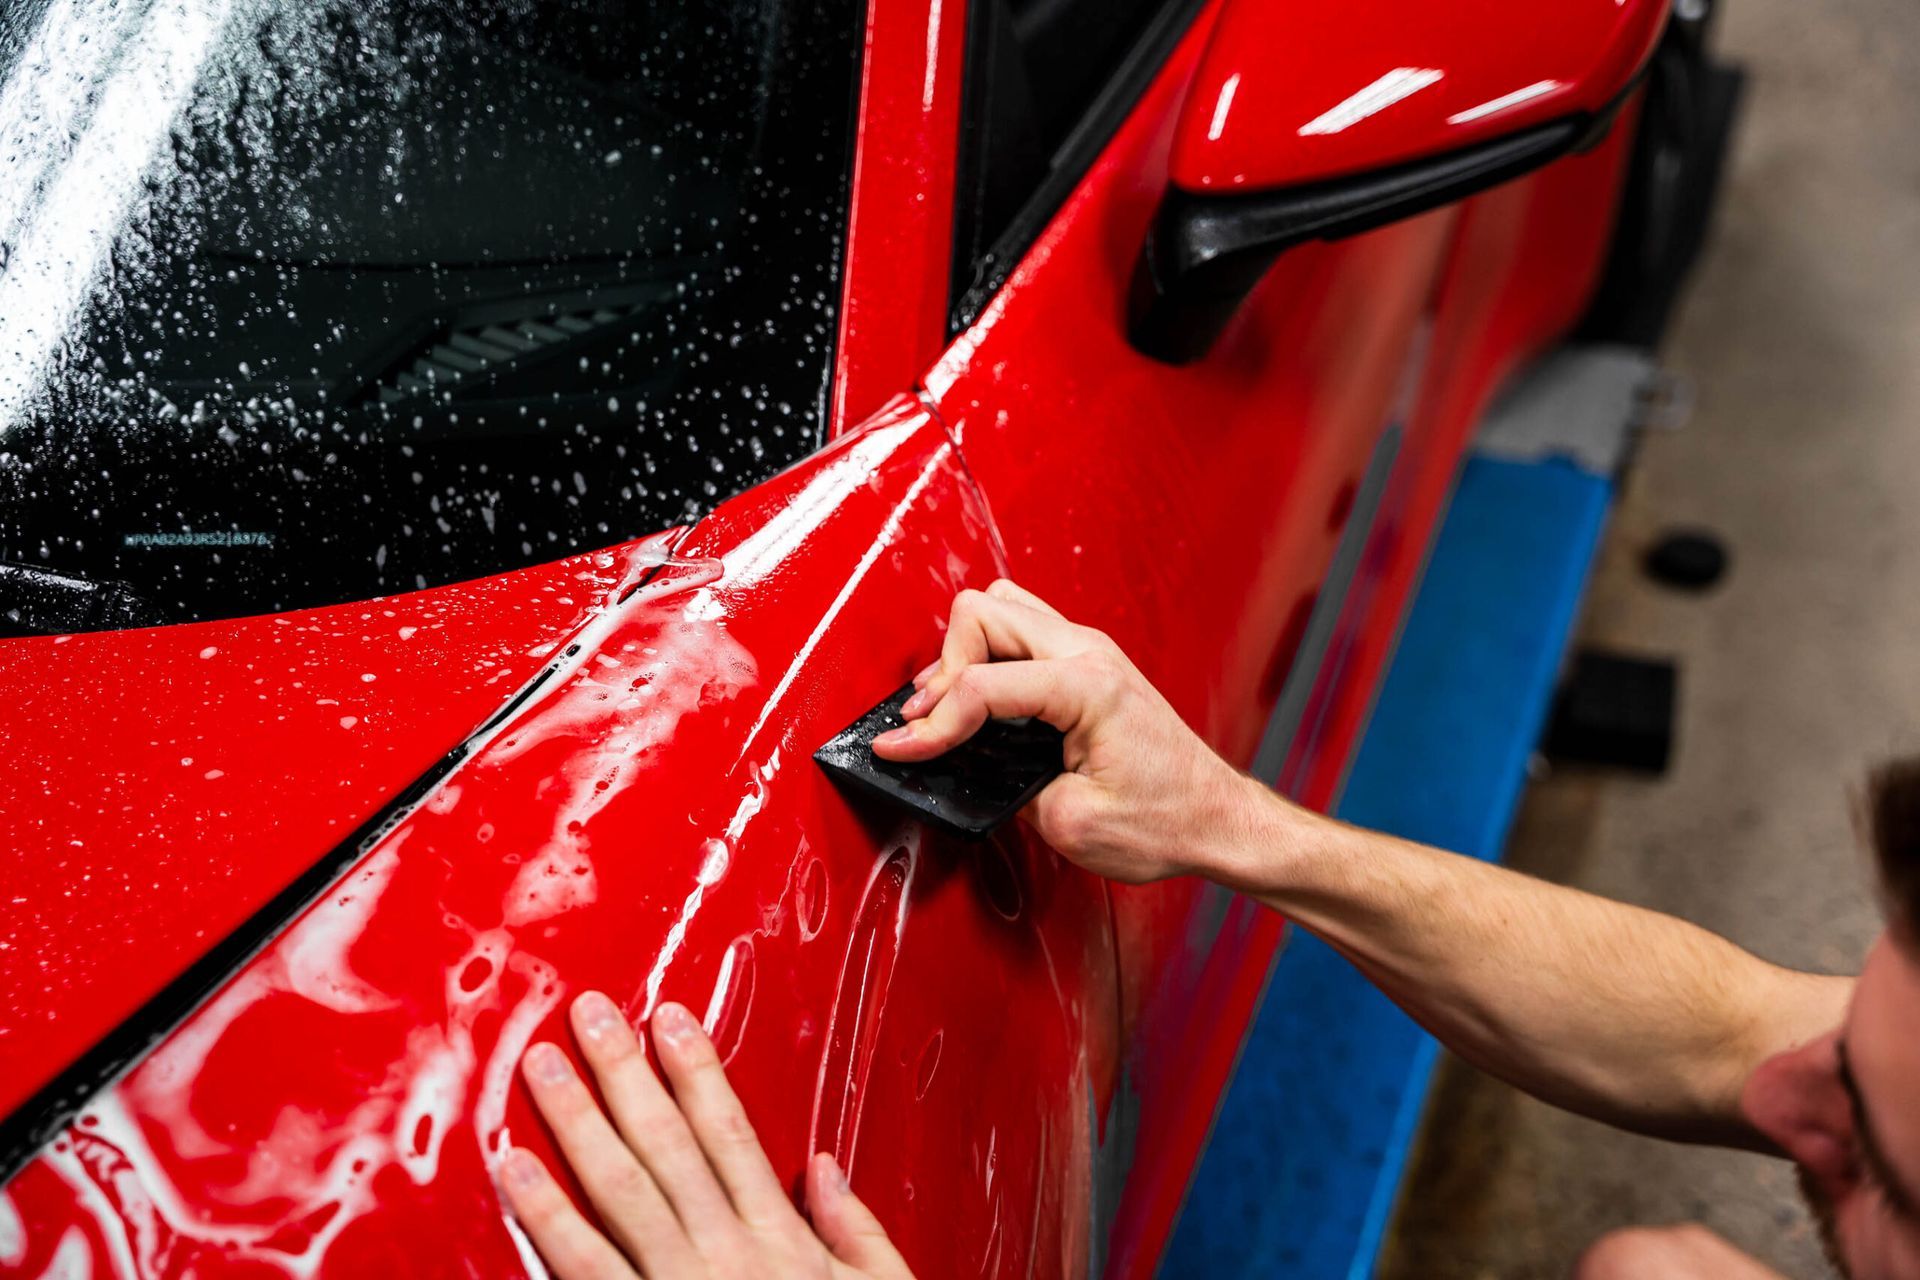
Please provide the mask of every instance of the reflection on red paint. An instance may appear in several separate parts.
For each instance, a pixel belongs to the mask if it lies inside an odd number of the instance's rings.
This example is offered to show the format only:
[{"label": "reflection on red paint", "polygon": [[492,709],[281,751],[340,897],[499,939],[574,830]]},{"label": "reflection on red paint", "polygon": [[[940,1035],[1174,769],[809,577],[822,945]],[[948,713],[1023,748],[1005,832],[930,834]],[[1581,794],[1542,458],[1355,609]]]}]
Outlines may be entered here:
[{"label": "reflection on red paint", "polygon": [[[490,1171],[509,1142],[541,1148],[546,1138],[517,1084],[515,1063],[535,1035],[567,1043],[561,1008],[585,987],[607,990],[637,1019],[666,997],[702,1009],[777,1166],[796,1177],[816,1124],[877,1205],[903,1219],[906,1170],[926,1152],[865,1142],[862,1115],[893,1114],[927,1094],[921,1143],[960,1145],[973,1117],[1016,1128],[1040,1090],[1067,1099],[1090,1068],[1081,1047],[1088,1011],[1113,1009],[1111,946],[1099,884],[1072,874],[1058,884],[1046,919],[1021,919],[1022,945],[1006,946],[1009,923],[963,871],[963,851],[914,833],[872,832],[805,754],[922,662],[954,590],[990,579],[1000,564],[945,434],[909,402],[800,469],[720,510],[636,575],[623,578],[551,657],[558,671],[476,739],[470,758],[146,1059],[104,1092],[7,1187],[18,1248],[0,1250],[0,1274],[36,1275],[57,1258],[84,1258],[98,1275],[520,1274],[538,1268],[498,1204]],[[910,1063],[932,1033],[922,1019],[935,1006],[946,1027],[1006,1059],[963,1108],[939,1099],[944,1073],[919,1081]],[[895,572],[887,551],[925,534],[947,550],[953,576]],[[1082,1219],[1030,1220],[1024,1207],[1011,1265],[1085,1227]],[[899,1236],[909,1255],[936,1271],[952,1230],[908,1223]],[[1070,1174],[1052,1158],[1021,1161],[1019,1205]],[[921,1185],[959,1195],[966,1178],[958,1165],[947,1178],[921,1170]],[[990,1047],[1008,1018],[1032,1031],[1025,1044]],[[1084,958],[1058,984],[1052,948]]]},{"label": "reflection on red paint", "polygon": [[809,858],[806,863],[798,898],[799,923],[803,940],[808,940],[819,933],[824,924],[828,908],[828,883],[824,863],[816,858]]},{"label": "reflection on red paint", "polygon": [[703,1023],[723,1064],[730,1061],[743,1038],[754,990],[754,950],[751,936],[743,936],[734,941],[724,953]]},{"label": "reflection on red paint", "polygon": [[922,1049],[915,1070],[915,1084],[914,1093],[916,1100],[923,1099],[930,1088],[939,1064],[941,1051],[944,1041],[944,1033],[937,1031]]},{"label": "reflection on red paint", "polygon": [[898,848],[878,864],[858,910],[838,992],[828,1021],[826,1049],[819,1076],[810,1144],[815,1150],[830,1151],[849,1174],[882,1017],[908,916],[906,902],[916,860],[917,849]]},{"label": "reflection on red paint", "polygon": [[0,1005],[0,1112],[10,1111],[443,757],[549,663],[557,645],[584,628],[626,581],[658,565],[670,534],[619,548],[429,592],[297,613],[163,628],[0,641],[0,755],[20,763],[0,783],[0,989],[16,994]]}]

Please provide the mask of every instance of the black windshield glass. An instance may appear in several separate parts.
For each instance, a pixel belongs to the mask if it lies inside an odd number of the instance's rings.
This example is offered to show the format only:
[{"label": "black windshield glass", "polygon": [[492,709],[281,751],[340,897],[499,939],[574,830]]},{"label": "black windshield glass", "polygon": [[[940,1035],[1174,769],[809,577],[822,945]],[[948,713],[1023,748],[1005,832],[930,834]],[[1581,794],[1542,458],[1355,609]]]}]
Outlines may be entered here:
[{"label": "black windshield glass", "polygon": [[792,461],[817,443],[827,408],[862,6],[850,0],[675,0],[0,0],[0,575],[0,633],[196,620],[350,600],[478,576],[625,539],[678,522]]}]

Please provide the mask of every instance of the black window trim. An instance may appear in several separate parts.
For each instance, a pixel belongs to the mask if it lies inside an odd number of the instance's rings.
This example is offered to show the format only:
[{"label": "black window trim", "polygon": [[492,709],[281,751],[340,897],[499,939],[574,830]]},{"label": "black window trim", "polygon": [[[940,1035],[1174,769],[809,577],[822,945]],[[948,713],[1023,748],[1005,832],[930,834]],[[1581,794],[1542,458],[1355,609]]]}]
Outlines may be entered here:
[{"label": "black window trim", "polygon": [[1209,0],[1169,0],[1135,41],[1116,70],[1053,155],[1049,174],[1023,205],[1006,230],[988,247],[983,260],[991,265],[976,279],[976,263],[966,257],[959,223],[975,173],[971,143],[982,108],[982,78],[977,72],[991,5],[982,0],[971,7],[965,52],[965,85],[956,166],[955,235],[949,299],[948,338],[956,337],[977,319],[1131,113]]}]

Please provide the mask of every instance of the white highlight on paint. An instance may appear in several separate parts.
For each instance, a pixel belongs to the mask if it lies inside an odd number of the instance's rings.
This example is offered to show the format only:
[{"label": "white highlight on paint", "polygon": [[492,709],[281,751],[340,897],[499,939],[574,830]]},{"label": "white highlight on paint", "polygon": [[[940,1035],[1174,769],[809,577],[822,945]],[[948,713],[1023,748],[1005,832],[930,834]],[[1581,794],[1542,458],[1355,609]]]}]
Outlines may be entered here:
[{"label": "white highlight on paint", "polygon": [[92,1254],[85,1235],[78,1226],[70,1226],[63,1234],[43,1276],[47,1280],[89,1280],[92,1275]]},{"label": "white highlight on paint", "polygon": [[1554,91],[1562,87],[1562,82],[1556,79],[1544,79],[1449,116],[1447,122],[1455,125],[1467,123],[1499,113]]},{"label": "white highlight on paint", "polygon": [[[92,1100],[74,1137],[41,1153],[99,1229],[109,1271],[119,1276],[156,1275],[164,1269],[163,1242],[178,1238],[218,1248],[233,1259],[269,1266],[296,1280],[314,1280],[341,1231],[380,1206],[373,1189],[381,1170],[394,1165],[419,1186],[434,1181],[444,1142],[471,1096],[473,1127],[490,1174],[509,1146],[503,1120],[513,1071],[537,1026],[559,1002],[559,985],[552,965],[517,950],[505,929],[473,933],[473,949],[447,974],[449,1016],[444,1024],[423,1023],[409,1031],[402,1056],[385,1078],[370,1087],[339,1128],[354,1135],[344,1143],[329,1142],[325,1126],[289,1107],[264,1142],[245,1148],[245,1172],[226,1187],[233,1204],[244,1205],[270,1195],[287,1198],[290,1206],[275,1221],[211,1222],[180,1193],[134,1115],[160,1127],[179,1158],[237,1154],[223,1139],[200,1130],[188,1107],[189,1091],[177,1083],[202,1071],[205,1053],[231,1022],[262,999],[290,989],[286,973],[275,975],[271,950],[265,968],[249,971],[209,1007],[219,1027],[188,1044],[184,1062],[180,1043],[168,1042],[154,1061],[164,1078],[135,1084],[142,1095],[129,1107],[124,1081]],[[473,1026],[482,1013],[500,1012],[504,1002],[497,976],[503,968],[522,978],[528,993],[508,1007],[493,1051],[477,1071]],[[331,1206],[333,1213],[296,1253],[274,1240],[285,1227]],[[481,956],[493,966],[491,976],[468,993],[457,978],[467,962]],[[102,1183],[99,1160],[90,1163],[80,1148],[95,1141],[118,1153]]]},{"label": "white highlight on paint", "polygon": [[0,1188],[0,1266],[19,1266],[25,1258],[26,1244],[23,1225],[9,1193]]},{"label": "white highlight on paint", "polygon": [[723,955],[720,968],[713,987],[708,1006],[702,1020],[703,1029],[711,1036],[715,1035],[733,979],[733,973],[739,948],[735,945],[729,945]]},{"label": "white highlight on paint", "polygon": [[701,907],[707,886],[705,881],[697,878],[694,886],[684,901],[679,914],[667,935],[646,980],[644,1003],[639,1016],[640,1022],[650,1018],[655,1007],[665,974],[683,943],[688,926]]},{"label": "white highlight on paint", "polygon": [[[551,964],[523,951],[514,951],[505,966],[527,982],[528,993],[507,1014],[492,1054],[482,1068],[473,1114],[473,1126],[480,1141],[490,1175],[497,1180],[500,1173],[499,1163],[512,1144],[504,1117],[517,1066],[539,1025],[558,1004],[561,996],[557,972]],[[512,937],[503,930],[497,935],[503,948],[512,946]]]},{"label": "white highlight on paint", "polygon": [[931,111],[935,94],[943,0],[932,0],[928,11],[925,54],[925,71],[923,83],[922,104],[923,111]]},{"label": "white highlight on paint", "polygon": [[1207,134],[1208,141],[1217,141],[1222,135],[1241,77],[1240,73],[1234,73],[1223,84],[1212,114]]},{"label": "white highlight on paint", "polygon": [[[125,1222],[112,1202],[91,1177],[70,1143],[63,1146],[52,1146],[42,1152],[41,1158],[70,1189],[77,1207],[94,1221],[100,1232],[101,1250],[111,1274],[122,1277],[142,1275],[139,1264],[128,1238]],[[75,1225],[63,1235],[44,1277],[90,1276],[93,1250],[88,1247],[86,1235]],[[68,1246],[76,1237],[80,1243],[77,1264],[71,1261],[63,1268],[63,1259],[72,1259]]]},{"label": "white highlight on paint", "polygon": [[[891,510],[882,527],[774,689],[749,732],[735,766],[748,757],[772,715],[833,623],[879,558],[897,539],[908,513],[914,509],[928,486],[948,463],[954,446],[944,440],[930,455],[922,469],[898,504]],[[806,527],[785,532],[796,543],[819,523],[827,512],[805,513]],[[851,449],[840,463],[859,461],[857,451]],[[905,434],[898,440],[887,442],[886,455],[907,438]],[[858,477],[864,479],[874,468],[862,466]],[[804,492],[794,505],[798,509],[805,498]],[[838,508],[838,494],[833,495],[833,510]],[[730,571],[734,563],[731,556],[726,558]]]},{"label": "white highlight on paint", "polygon": [[550,1273],[518,1222],[503,1205],[501,1213],[502,1221],[510,1237],[522,1266],[530,1280],[550,1280]]},{"label": "white highlight on paint", "polygon": [[396,999],[367,982],[350,966],[349,951],[364,933],[399,865],[400,851],[409,833],[399,832],[330,891],[328,909],[308,913],[285,931],[278,949],[288,989],[314,1004],[338,1013],[355,1014],[378,1012],[394,1007]]},{"label": "white highlight on paint", "polygon": [[1400,67],[1390,71],[1298,129],[1299,136],[1327,135],[1337,133],[1405,99],[1444,78],[1443,70],[1428,68]]}]

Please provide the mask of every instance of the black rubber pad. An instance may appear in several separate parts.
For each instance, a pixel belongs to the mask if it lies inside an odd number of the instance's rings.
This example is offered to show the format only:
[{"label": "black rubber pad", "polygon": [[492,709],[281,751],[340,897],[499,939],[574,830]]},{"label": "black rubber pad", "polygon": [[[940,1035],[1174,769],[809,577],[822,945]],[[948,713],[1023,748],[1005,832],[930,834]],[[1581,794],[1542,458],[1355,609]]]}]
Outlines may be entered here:
[{"label": "black rubber pad", "polygon": [[876,735],[904,724],[900,709],[914,689],[909,682],[816,751],[813,758],[838,780],[907,808],[915,816],[945,830],[970,839],[981,839],[1014,815],[1063,770],[1063,734],[1039,720],[989,721],[971,739],[937,758],[917,763],[899,763],[875,758],[870,745]]}]

